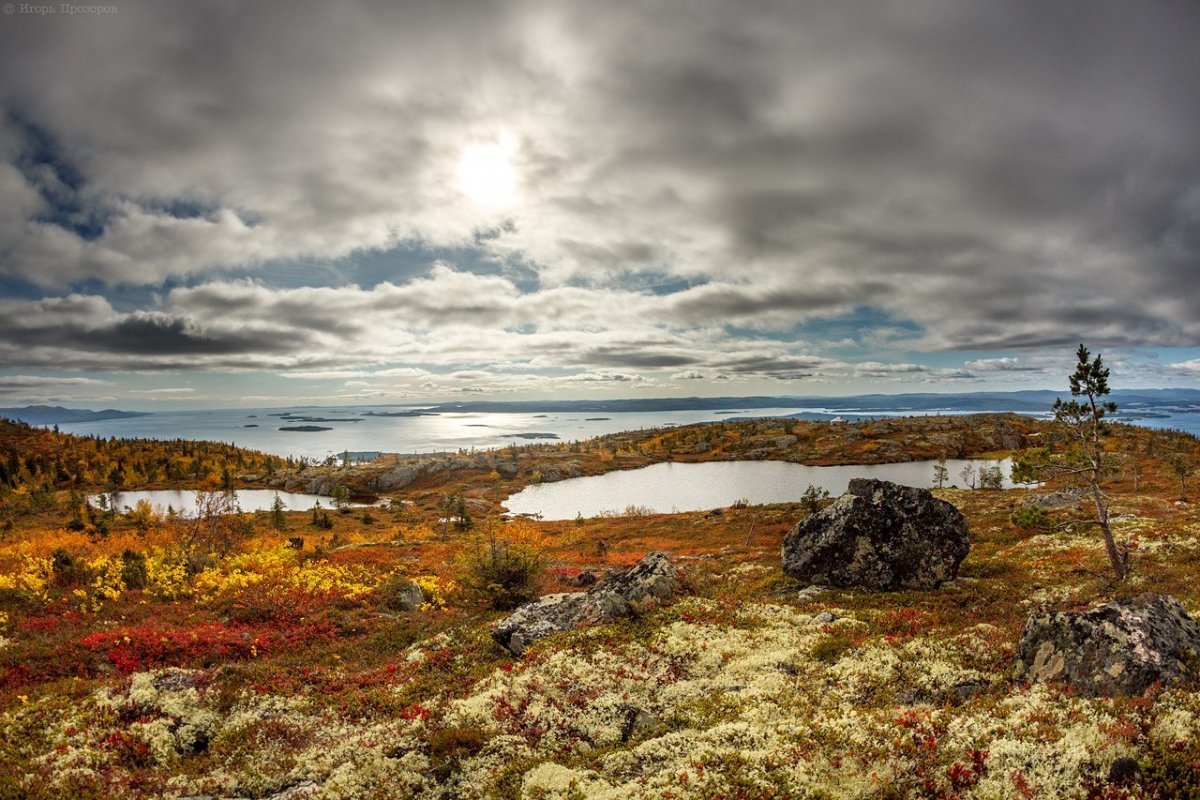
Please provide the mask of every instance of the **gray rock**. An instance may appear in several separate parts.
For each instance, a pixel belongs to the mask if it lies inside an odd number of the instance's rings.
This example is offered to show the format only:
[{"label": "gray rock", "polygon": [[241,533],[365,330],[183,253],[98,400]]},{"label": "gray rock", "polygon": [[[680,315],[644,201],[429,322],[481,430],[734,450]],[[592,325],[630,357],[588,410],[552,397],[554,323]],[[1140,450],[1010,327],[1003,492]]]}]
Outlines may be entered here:
[{"label": "gray rock", "polygon": [[627,743],[632,739],[646,731],[651,729],[658,724],[658,719],[652,714],[644,710],[634,707],[629,707],[626,711],[622,726],[620,739],[621,743]]},{"label": "gray rock", "polygon": [[1021,504],[1025,507],[1037,507],[1048,510],[1071,508],[1079,504],[1086,496],[1086,489],[1074,488],[1061,491],[1031,495]]},{"label": "gray rock", "polygon": [[965,518],[952,504],[934,497],[929,491],[873,479],[853,479],[846,493],[831,505],[797,524],[785,537],[783,547],[783,569],[788,575],[812,584],[841,587],[858,586],[882,589],[933,588],[956,577],[958,567],[969,551],[969,530]]},{"label": "gray rock", "polygon": [[838,615],[831,611],[827,610],[817,614],[809,620],[808,625],[813,626],[831,624],[839,619]]},{"label": "gray rock", "polygon": [[989,450],[1015,450],[1021,448],[1021,439],[1019,433],[1010,425],[1003,423],[997,423],[984,437]]},{"label": "gray rock", "polygon": [[1020,680],[1072,686],[1079,693],[1091,696],[1139,695],[1155,683],[1169,684],[1198,677],[1197,664],[1200,660],[1200,626],[1174,597],[1144,592],[1136,597],[1116,600],[1084,611],[1036,613],[1028,621],[1018,648],[1015,676]]},{"label": "gray rock", "polygon": [[304,780],[299,783],[283,789],[276,793],[269,796],[266,800],[298,800],[302,797],[308,797],[317,794],[321,787],[315,782],[311,780]]},{"label": "gray rock", "polygon": [[968,701],[977,695],[987,691],[991,685],[986,681],[965,681],[955,684],[952,688],[953,697],[960,704]]},{"label": "gray rock", "polygon": [[373,488],[380,492],[388,492],[408,486],[420,477],[422,470],[419,465],[401,465],[375,476],[372,482]]},{"label": "gray rock", "polygon": [[576,628],[584,624],[595,624],[633,615],[642,607],[656,600],[667,600],[679,590],[678,572],[663,553],[653,551],[628,571],[611,574],[584,592],[551,594],[521,606],[492,631],[493,640],[515,655],[521,655],[530,644],[548,635]]},{"label": "gray rock", "polygon": [[[306,779],[297,783],[279,790],[269,795],[258,795],[265,800],[299,800],[313,796],[320,791],[321,785],[311,780]],[[213,795],[207,794],[203,795],[192,795],[178,798],[181,800],[251,800],[244,796],[228,796],[220,797]]]},{"label": "gray rock", "polygon": [[427,601],[423,591],[418,584],[412,581],[406,581],[393,589],[390,589],[386,600],[387,607],[400,611],[416,611]]},{"label": "gray rock", "polygon": [[596,573],[588,570],[583,570],[578,575],[570,577],[564,577],[560,579],[560,582],[566,585],[575,587],[584,588],[592,586],[598,582],[599,578]]},{"label": "gray rock", "polygon": [[311,478],[304,484],[304,493],[326,496],[331,496],[337,487],[339,482],[337,478],[331,475],[323,475]]},{"label": "gray rock", "polygon": [[830,590],[827,587],[814,585],[811,585],[797,592],[797,599],[801,602],[808,602]]},{"label": "gray rock", "polygon": [[184,691],[197,685],[196,675],[192,671],[176,668],[168,668],[153,677],[151,682],[155,689],[162,691],[175,692]]}]

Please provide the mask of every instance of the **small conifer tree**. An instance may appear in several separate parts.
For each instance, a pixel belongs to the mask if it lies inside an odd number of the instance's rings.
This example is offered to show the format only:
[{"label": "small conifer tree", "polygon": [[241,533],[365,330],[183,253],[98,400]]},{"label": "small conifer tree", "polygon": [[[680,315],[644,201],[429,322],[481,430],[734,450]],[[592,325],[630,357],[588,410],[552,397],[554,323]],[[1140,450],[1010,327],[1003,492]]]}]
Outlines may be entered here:
[{"label": "small conifer tree", "polygon": [[1081,478],[1086,482],[1095,515],[1086,521],[1100,529],[1114,576],[1122,581],[1128,574],[1128,548],[1117,543],[1111,527],[1107,498],[1103,490],[1103,482],[1110,469],[1106,456],[1105,439],[1110,428],[1105,418],[1117,410],[1116,404],[1103,399],[1110,393],[1109,382],[1110,370],[1104,366],[1100,353],[1093,360],[1088,349],[1080,343],[1075,371],[1068,378],[1072,399],[1065,401],[1059,397],[1053,405],[1054,418],[1066,434],[1067,451],[1054,457],[1047,451],[1023,459],[1014,466],[1014,482],[1030,482],[1060,478]]}]

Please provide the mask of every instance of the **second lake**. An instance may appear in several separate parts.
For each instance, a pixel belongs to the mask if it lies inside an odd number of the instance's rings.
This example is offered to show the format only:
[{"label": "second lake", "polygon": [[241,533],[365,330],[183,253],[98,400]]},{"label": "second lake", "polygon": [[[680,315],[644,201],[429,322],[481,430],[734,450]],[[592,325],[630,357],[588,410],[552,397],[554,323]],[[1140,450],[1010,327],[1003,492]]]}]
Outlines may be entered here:
[{"label": "second lake", "polygon": [[[620,513],[631,506],[657,513],[671,513],[727,507],[743,499],[752,504],[798,502],[809,484],[825,489],[835,497],[845,492],[852,478],[875,478],[927,489],[936,485],[933,460],[877,465],[812,466],[780,461],[727,461],[698,463],[661,463],[641,468],[530,486],[508,498],[504,504],[512,514],[540,515],[545,520],[560,520]],[[1011,488],[1011,460],[947,459],[948,478],[944,485],[969,486],[977,477],[980,468],[999,466],[1004,477],[1003,488]],[[964,478],[963,471],[969,466],[973,472]]]},{"label": "second lake", "polygon": [[[144,490],[121,492],[105,496],[97,495],[88,495],[88,503],[97,507],[104,507],[111,501],[119,513],[134,508],[138,502],[144,500],[161,513],[169,510],[186,517],[195,516],[197,507],[195,490]],[[235,493],[238,508],[243,512],[270,511],[277,497],[282,502],[285,510],[309,510],[318,504],[327,509],[335,507],[333,498],[314,494],[293,493],[269,489],[239,489]]]}]

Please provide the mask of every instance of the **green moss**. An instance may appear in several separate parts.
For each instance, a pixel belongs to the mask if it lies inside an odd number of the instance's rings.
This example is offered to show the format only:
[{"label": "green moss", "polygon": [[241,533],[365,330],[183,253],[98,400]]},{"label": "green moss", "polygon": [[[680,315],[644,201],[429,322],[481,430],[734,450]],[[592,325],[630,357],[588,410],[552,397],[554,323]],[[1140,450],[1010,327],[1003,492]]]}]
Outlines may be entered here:
[{"label": "green moss", "polygon": [[811,655],[813,659],[825,664],[832,664],[837,662],[852,650],[863,643],[863,635],[860,631],[840,630],[831,633],[814,645]]}]

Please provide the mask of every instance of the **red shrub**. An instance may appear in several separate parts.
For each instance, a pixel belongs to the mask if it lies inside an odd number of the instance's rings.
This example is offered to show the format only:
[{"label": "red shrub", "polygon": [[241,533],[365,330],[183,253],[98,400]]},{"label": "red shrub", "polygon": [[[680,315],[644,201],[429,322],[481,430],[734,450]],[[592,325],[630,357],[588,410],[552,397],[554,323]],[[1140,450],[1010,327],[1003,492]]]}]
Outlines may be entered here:
[{"label": "red shrub", "polygon": [[332,639],[333,628],[326,623],[295,625],[256,626],[237,624],[210,623],[189,628],[171,627],[150,623],[144,625],[90,634],[79,641],[79,647],[91,652],[102,652],[111,664],[124,673],[165,666],[191,664],[208,664],[251,657],[277,650],[290,650],[317,639]]}]

